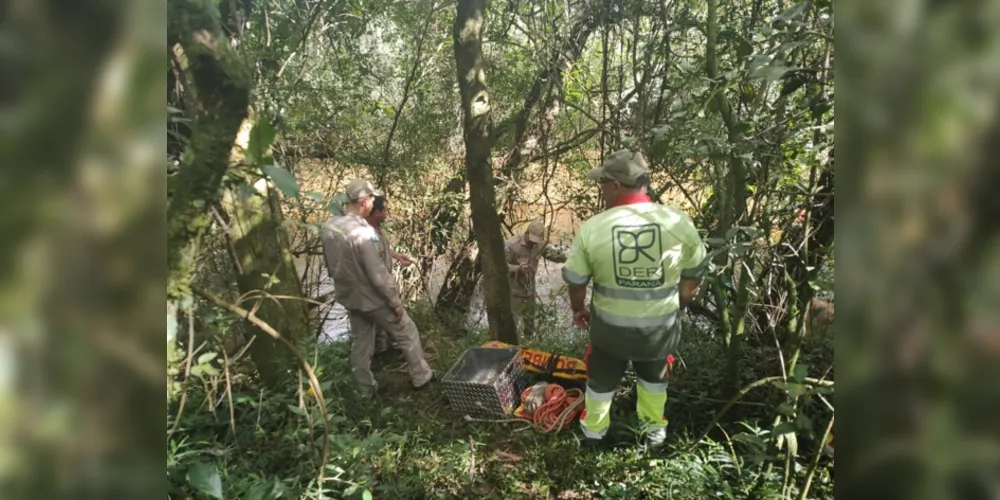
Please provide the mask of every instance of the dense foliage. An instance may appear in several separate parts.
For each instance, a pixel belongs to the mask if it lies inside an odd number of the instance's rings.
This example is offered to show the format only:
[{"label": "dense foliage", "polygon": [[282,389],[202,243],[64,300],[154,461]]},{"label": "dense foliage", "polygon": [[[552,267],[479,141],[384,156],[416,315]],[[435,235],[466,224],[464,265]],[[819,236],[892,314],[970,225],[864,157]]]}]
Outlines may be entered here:
[{"label": "dense foliage", "polygon": [[[491,108],[484,138],[494,181],[496,220],[508,235],[530,218],[545,217],[554,242],[568,244],[578,223],[601,209],[596,190],[582,175],[613,150],[625,147],[641,150],[651,162],[653,197],[682,207],[693,216],[713,252],[710,276],[687,319],[681,367],[673,377],[667,411],[671,433],[669,450],[655,454],[634,445],[599,453],[582,451],[569,433],[541,435],[507,423],[470,423],[454,419],[440,394],[412,395],[391,361],[380,360],[392,391],[378,404],[359,404],[353,399],[345,342],[319,342],[336,298],[325,284],[317,233],[335,193],[355,176],[369,177],[388,190],[394,243],[420,262],[396,273],[437,369],[446,370],[465,347],[486,341],[485,326],[475,321],[486,287],[497,286],[484,267],[471,223],[470,198],[480,180],[468,172],[454,39],[457,4],[444,1],[325,0],[213,1],[170,0],[169,155],[168,477],[174,498],[200,493],[218,498],[404,498],[485,496],[491,498],[636,498],[636,489],[651,497],[832,497],[832,468],[820,451],[833,423],[833,60],[832,1],[816,0],[486,2],[481,62]],[[585,340],[569,327],[556,282],[534,345],[577,357]],[[625,383],[614,416],[626,426],[632,393]]]}]

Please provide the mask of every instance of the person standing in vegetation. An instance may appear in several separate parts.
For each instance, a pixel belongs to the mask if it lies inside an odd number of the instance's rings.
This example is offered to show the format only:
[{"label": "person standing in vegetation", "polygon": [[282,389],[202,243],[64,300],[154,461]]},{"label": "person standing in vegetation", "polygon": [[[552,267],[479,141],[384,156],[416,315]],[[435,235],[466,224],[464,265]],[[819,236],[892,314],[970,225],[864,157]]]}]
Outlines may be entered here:
[{"label": "person standing in vegetation", "polygon": [[[667,420],[664,415],[670,366],[681,337],[679,312],[690,304],[697,292],[703,276],[706,248],[691,219],[682,210],[652,202],[646,193],[649,180],[646,162],[640,153],[622,150],[610,155],[600,168],[590,171],[587,177],[599,183],[602,196],[610,208],[584,222],[575,238],[562,274],[569,287],[574,326],[589,330],[590,343],[586,357],[588,376],[584,410],[579,420],[586,444],[599,444],[609,428],[612,397],[630,361],[637,374],[637,412],[649,445],[660,445],[666,437]],[[585,306],[587,285],[593,283],[593,295],[589,308]]]},{"label": "person standing in vegetation", "polygon": [[536,278],[540,257],[560,264],[566,261],[566,256],[547,243],[545,236],[545,229],[542,221],[536,220],[531,222],[524,233],[516,235],[508,239],[505,244],[505,253],[511,279],[512,308],[518,327],[523,329],[524,336],[531,338],[534,334],[537,309]]},{"label": "person standing in vegetation", "polygon": [[375,198],[384,195],[365,180],[354,180],[347,186],[346,193],[349,200],[344,207],[344,215],[332,217],[322,228],[322,240],[325,260],[337,294],[337,299],[348,311],[352,338],[351,361],[352,370],[359,392],[367,396],[373,395],[379,387],[371,371],[371,362],[375,349],[377,327],[386,331],[404,355],[413,387],[422,388],[434,379],[434,374],[424,358],[418,330],[404,309],[392,276],[382,258],[381,236],[364,218],[371,214]]},{"label": "person standing in vegetation", "polygon": [[[379,236],[379,243],[375,246],[379,248],[382,259],[391,275],[394,260],[398,261],[401,265],[406,266],[413,264],[412,259],[406,255],[393,250],[390,238],[383,228],[383,224],[389,213],[386,196],[375,196],[371,212],[365,219],[375,230]],[[378,329],[376,337],[375,356],[388,351],[390,344],[388,335],[384,329]]]}]

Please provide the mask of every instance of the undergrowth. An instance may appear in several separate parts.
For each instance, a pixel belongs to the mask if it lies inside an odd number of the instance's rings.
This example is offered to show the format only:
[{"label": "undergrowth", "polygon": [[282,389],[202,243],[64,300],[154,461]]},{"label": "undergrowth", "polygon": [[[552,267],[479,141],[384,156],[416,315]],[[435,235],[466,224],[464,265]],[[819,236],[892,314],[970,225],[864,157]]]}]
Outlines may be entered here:
[{"label": "undergrowth", "polygon": [[[263,392],[247,372],[231,367],[232,416],[228,396],[208,384],[187,386],[188,405],[168,442],[167,472],[171,498],[215,496],[229,499],[318,498],[375,498],[398,499],[447,498],[677,498],[778,498],[782,483],[782,464],[763,444],[780,395],[764,388],[751,393],[731,413],[741,419],[725,418],[705,437],[701,432],[724,404],[712,397],[721,391],[724,358],[719,342],[690,328],[673,377],[666,413],[670,419],[668,447],[654,452],[635,442],[628,427],[635,424],[634,378],[626,377],[614,406],[612,434],[620,445],[600,452],[581,448],[576,430],[545,434],[516,423],[467,422],[451,413],[440,390],[412,391],[399,356],[378,359],[372,367],[387,391],[375,400],[361,401],[353,394],[347,342],[305,346],[325,396],[331,449],[321,486],[316,483],[323,434],[321,415],[305,381],[280,392]],[[459,332],[445,328],[428,313],[429,307],[412,308],[433,367],[443,374],[465,349],[488,340],[483,331]],[[523,343],[569,356],[582,357],[586,335],[550,322],[542,324],[542,334]],[[745,365],[750,377],[772,375],[781,368],[766,349],[748,350]],[[825,461],[813,482],[808,498],[832,498],[832,468]],[[825,361],[832,364],[832,339],[816,339],[810,349],[816,366]],[[799,460],[792,464],[799,486],[814,448],[800,443]],[[177,403],[169,411],[168,430],[175,425]]]}]

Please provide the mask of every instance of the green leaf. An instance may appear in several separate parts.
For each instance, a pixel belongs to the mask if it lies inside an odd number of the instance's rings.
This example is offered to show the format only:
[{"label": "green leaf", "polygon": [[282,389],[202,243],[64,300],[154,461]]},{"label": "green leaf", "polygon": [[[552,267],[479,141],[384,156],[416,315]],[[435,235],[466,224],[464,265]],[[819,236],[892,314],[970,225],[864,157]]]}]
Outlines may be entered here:
[{"label": "green leaf", "polygon": [[810,432],[812,429],[812,421],[808,416],[804,414],[799,414],[796,420],[796,426],[798,431],[803,432]]},{"label": "green leaf", "polygon": [[778,19],[788,21],[800,17],[805,11],[807,7],[809,2],[803,0],[786,9],[781,13],[777,17]]},{"label": "green leaf", "polygon": [[172,342],[176,339],[178,327],[178,324],[175,311],[169,311],[167,317],[167,341],[168,343]]},{"label": "green leaf", "polygon": [[214,498],[223,499],[221,479],[215,466],[203,463],[199,463],[194,465],[188,470],[187,479],[191,486],[201,492]]},{"label": "green leaf", "polygon": [[317,192],[313,191],[311,191],[307,193],[307,197],[318,203],[323,201],[325,197],[322,193]]},{"label": "green leaf", "polygon": [[343,494],[346,498],[346,496],[350,496],[352,495],[357,491],[358,487],[357,485],[353,485],[345,489],[345,490]]},{"label": "green leaf", "polygon": [[247,149],[249,157],[256,163],[261,163],[267,150],[270,146],[275,138],[275,131],[266,118],[261,118],[251,131]]},{"label": "green leaf", "polygon": [[751,74],[751,78],[763,79],[774,82],[781,79],[789,70],[789,69],[784,63],[779,60],[774,60],[769,65],[760,67]]},{"label": "green leaf", "polygon": [[279,479],[273,482],[273,487],[271,491],[271,499],[278,499],[283,497],[285,493],[285,486]]},{"label": "green leaf", "polygon": [[794,415],[795,411],[793,407],[786,403],[782,403],[777,407],[776,412],[781,415],[790,417]]},{"label": "green leaf", "polygon": [[738,433],[734,435],[731,440],[744,443],[752,445],[760,448],[764,448],[765,444],[763,440],[756,435],[748,433]]},{"label": "green leaf", "polygon": [[244,500],[264,500],[271,489],[273,485],[266,483],[257,483],[250,487],[244,494],[242,498]]},{"label": "green leaf", "polygon": [[350,201],[346,193],[341,192],[336,194],[333,198],[330,204],[327,208],[328,211],[334,215],[339,216],[344,215],[344,206]]},{"label": "green leaf", "polygon": [[749,63],[749,68],[751,71],[751,73],[758,71],[762,68],[765,67],[771,63],[771,58],[768,56],[760,54],[754,54]]},{"label": "green leaf", "polygon": [[298,415],[305,416],[307,415],[306,410],[300,407],[292,405],[287,405],[288,409],[293,413],[297,414]]},{"label": "green leaf", "polygon": [[245,202],[249,200],[258,194],[257,190],[251,186],[246,184],[241,184],[236,188],[236,192],[241,202]]},{"label": "green leaf", "polygon": [[788,422],[782,422],[775,427],[772,432],[775,435],[779,436],[787,434],[791,434],[795,433],[796,429],[795,424]]},{"label": "green leaf", "polygon": [[670,124],[663,124],[651,129],[651,131],[655,140],[661,140],[670,130]]},{"label": "green leaf", "polygon": [[275,165],[266,164],[261,167],[262,171],[270,178],[281,192],[286,196],[293,198],[298,197],[300,189],[292,174],[288,171]]},{"label": "green leaf", "polygon": [[372,493],[368,490],[366,489],[362,494],[362,496],[363,500],[372,500]]},{"label": "green leaf", "polygon": [[197,364],[203,364],[207,363],[211,361],[217,357],[217,353],[213,352],[208,352],[199,356],[197,360]]},{"label": "green leaf", "polygon": [[799,363],[794,366],[793,372],[793,377],[792,377],[795,381],[802,382],[804,381],[808,374],[808,364]]},{"label": "green leaf", "polygon": [[219,370],[212,366],[208,364],[200,364],[191,367],[191,374],[199,377],[219,375]]},{"label": "green leaf", "polygon": [[789,383],[787,386],[787,390],[790,397],[797,398],[803,395],[805,391],[805,387],[801,384],[797,383]]},{"label": "green leaf", "polygon": [[738,57],[747,57],[752,53],[753,49],[751,43],[744,38],[740,37],[736,44],[736,53]]}]

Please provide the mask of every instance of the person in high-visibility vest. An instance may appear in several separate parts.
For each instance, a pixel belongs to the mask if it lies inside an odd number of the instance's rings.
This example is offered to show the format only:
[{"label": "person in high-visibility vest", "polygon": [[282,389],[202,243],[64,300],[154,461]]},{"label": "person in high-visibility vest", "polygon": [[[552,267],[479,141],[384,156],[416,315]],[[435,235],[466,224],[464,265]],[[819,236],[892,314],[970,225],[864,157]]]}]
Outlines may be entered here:
[{"label": "person in high-visibility vest", "polygon": [[[580,425],[586,444],[598,444],[609,428],[612,397],[630,361],[637,374],[637,412],[648,442],[655,446],[665,440],[667,421],[664,414],[670,365],[681,338],[680,312],[693,300],[701,283],[706,255],[705,245],[689,216],[679,209],[653,202],[646,193],[649,180],[646,162],[640,153],[622,150],[610,155],[600,168],[590,171],[587,177],[600,183],[601,193],[609,208],[584,222],[576,236],[561,274],[569,287],[574,326],[589,330],[590,343],[587,361],[588,376],[584,410],[580,417]],[[590,307],[585,306],[587,288],[592,283],[593,291]]]}]

